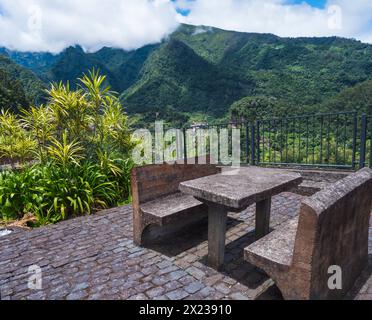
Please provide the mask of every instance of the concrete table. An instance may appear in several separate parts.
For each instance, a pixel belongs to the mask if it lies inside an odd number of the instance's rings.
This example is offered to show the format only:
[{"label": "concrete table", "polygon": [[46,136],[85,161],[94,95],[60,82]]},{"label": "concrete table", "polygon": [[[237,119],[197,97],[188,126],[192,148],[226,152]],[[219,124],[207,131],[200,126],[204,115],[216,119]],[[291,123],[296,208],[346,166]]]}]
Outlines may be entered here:
[{"label": "concrete table", "polygon": [[209,254],[208,261],[210,266],[216,269],[220,269],[224,262],[227,218],[228,212],[241,212],[256,202],[256,236],[257,240],[268,234],[270,229],[271,198],[283,192],[289,191],[302,183],[302,178],[300,174],[282,170],[253,167],[243,168],[226,170],[221,174],[213,175],[202,178],[181,183],[179,188],[181,192],[193,196],[197,199],[207,204],[209,208],[209,232],[208,230]]}]

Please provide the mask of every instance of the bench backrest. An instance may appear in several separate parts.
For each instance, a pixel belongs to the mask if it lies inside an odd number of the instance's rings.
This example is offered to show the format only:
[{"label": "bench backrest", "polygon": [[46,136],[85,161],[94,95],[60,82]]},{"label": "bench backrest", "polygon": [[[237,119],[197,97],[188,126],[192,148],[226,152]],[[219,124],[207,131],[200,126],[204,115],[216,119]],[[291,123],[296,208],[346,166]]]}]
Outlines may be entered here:
[{"label": "bench backrest", "polygon": [[[310,292],[312,296],[321,299],[336,299],[345,295],[351,288],[367,263],[368,257],[368,238],[372,199],[372,169],[363,169],[334,184],[302,202],[299,225],[297,235],[294,254],[293,267],[303,278],[303,290]],[[329,268],[336,265],[342,269],[342,290],[330,290],[328,283],[330,278],[335,271]]]},{"label": "bench backrest", "polygon": [[172,164],[174,165],[165,164],[163,165],[150,165],[133,169],[131,175],[133,202],[135,204],[141,204],[158,198],[159,197],[169,195],[179,191],[179,183],[219,173],[222,171],[215,165],[196,165]]}]

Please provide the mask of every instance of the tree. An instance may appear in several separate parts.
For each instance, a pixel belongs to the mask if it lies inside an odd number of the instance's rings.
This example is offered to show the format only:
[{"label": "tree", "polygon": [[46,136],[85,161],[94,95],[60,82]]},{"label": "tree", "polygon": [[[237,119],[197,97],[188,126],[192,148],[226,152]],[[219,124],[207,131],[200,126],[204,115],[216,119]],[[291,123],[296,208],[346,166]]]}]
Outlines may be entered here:
[{"label": "tree", "polygon": [[239,121],[243,119],[246,121],[253,122],[259,119],[270,117],[277,116],[284,114],[285,109],[284,105],[281,101],[277,99],[272,97],[258,96],[248,96],[232,104],[230,108],[230,116],[231,120],[235,121]]}]

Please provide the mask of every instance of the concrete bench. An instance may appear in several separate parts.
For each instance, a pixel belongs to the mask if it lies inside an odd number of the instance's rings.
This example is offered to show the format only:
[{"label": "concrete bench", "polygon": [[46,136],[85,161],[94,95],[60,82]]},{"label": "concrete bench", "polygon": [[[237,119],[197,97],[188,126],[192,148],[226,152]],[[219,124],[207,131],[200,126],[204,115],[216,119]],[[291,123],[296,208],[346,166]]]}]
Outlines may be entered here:
[{"label": "concrete bench", "polygon": [[208,218],[208,208],[202,203],[191,196],[182,194],[178,189],[181,182],[219,173],[221,170],[214,165],[190,165],[177,164],[171,165],[165,164],[163,165],[151,165],[133,169],[131,175],[132,194],[133,200],[134,228],[134,242],[138,245],[152,244],[160,241],[165,238],[175,234],[181,230],[201,221]]},{"label": "concrete bench", "polygon": [[[368,242],[369,224],[372,200],[372,169],[363,169],[330,186],[311,197],[303,200],[299,217],[295,218],[267,236],[245,249],[245,260],[262,269],[274,280],[281,291],[285,299],[341,299],[350,291],[368,262]],[[342,271],[342,290],[331,290],[328,284],[330,276],[328,269],[333,266],[339,266]]]}]

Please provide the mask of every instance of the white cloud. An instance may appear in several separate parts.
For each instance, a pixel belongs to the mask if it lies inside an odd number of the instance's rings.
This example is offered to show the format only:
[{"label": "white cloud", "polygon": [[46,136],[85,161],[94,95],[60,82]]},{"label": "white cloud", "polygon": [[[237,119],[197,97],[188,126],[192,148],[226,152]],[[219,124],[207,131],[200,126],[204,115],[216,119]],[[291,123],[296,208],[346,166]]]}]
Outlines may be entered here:
[{"label": "white cloud", "polygon": [[[128,50],[137,48],[146,44],[158,42],[175,30],[180,22],[198,25],[212,26],[232,30],[249,32],[272,33],[281,36],[328,36],[335,35],[355,38],[372,43],[372,0],[328,0],[326,8],[322,9],[312,7],[307,4],[289,5],[287,0],[177,0],[173,2],[169,0],[0,0],[0,45],[24,51],[45,51],[58,52],[70,45],[79,44],[89,51],[94,51],[106,46],[123,48]],[[189,16],[183,18],[175,9],[191,10]]]},{"label": "white cloud", "polygon": [[126,49],[134,49],[150,43],[159,42],[178,26],[177,14],[173,3],[169,0],[58,0],[0,0],[0,45],[24,51],[45,51],[58,52],[70,45],[79,44],[89,51],[97,50],[104,46],[120,47]]},{"label": "white cloud", "polygon": [[309,5],[305,2],[295,5],[289,5],[287,0],[198,0],[194,1],[180,0],[178,2],[181,8],[191,10],[189,16],[183,18],[182,22],[198,25],[205,25],[217,27],[224,29],[248,32],[271,33],[281,36],[297,37],[298,36],[331,36],[335,35],[347,37],[352,37],[367,41],[372,41],[372,30],[370,22],[372,19],[372,0],[329,0],[324,9],[316,8]]}]

